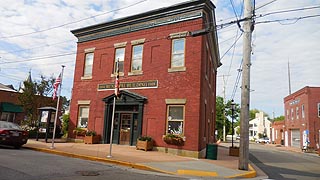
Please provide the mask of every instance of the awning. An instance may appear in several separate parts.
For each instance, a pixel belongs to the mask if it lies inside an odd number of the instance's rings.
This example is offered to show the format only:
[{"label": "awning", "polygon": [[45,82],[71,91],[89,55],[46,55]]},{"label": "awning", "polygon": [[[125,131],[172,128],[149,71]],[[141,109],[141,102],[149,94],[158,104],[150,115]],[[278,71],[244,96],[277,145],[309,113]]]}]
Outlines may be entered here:
[{"label": "awning", "polygon": [[13,103],[6,102],[2,102],[0,108],[1,106],[1,111],[4,112],[8,112],[19,113],[23,112],[23,108],[21,106],[13,104]]}]

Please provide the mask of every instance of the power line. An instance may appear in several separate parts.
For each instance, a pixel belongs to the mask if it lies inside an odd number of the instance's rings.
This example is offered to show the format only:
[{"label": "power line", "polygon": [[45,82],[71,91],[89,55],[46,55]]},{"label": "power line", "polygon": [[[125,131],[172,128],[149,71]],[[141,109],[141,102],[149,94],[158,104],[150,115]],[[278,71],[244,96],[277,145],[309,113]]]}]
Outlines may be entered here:
[{"label": "power line", "polygon": [[4,36],[0,37],[0,39],[5,39],[18,37],[25,36],[42,32],[48,31],[54,29],[60,28],[65,26],[77,23],[94,18],[100,16],[113,12],[119,11],[124,9],[129,8],[136,5],[148,0],[142,0],[140,1],[139,1],[130,5],[116,9],[103,13],[96,15],[85,18],[75,21],[59,25],[55,26],[49,28],[36,31],[27,33],[20,34],[16,35],[8,36]]},{"label": "power line", "polygon": [[50,44],[39,46],[32,47],[27,49],[23,49],[11,51],[2,53],[0,53],[1,55],[6,54],[10,54],[20,52],[27,51],[40,48],[44,47],[48,47],[51,46],[65,43],[70,42],[72,42],[72,40],[66,40],[68,41],[64,41]]},{"label": "power line", "polygon": [[258,18],[268,16],[274,14],[284,13],[293,12],[307,10],[320,8],[320,5],[316,5],[318,6],[314,6],[299,8],[294,9],[282,10],[276,11],[264,14],[260,14],[260,15],[256,17]]},{"label": "power line", "polygon": [[256,24],[270,23],[277,22],[283,25],[289,25],[287,24],[283,24],[280,22],[285,21],[290,21],[294,20],[296,22],[290,23],[288,24],[293,24],[302,19],[304,19],[318,17],[320,16],[320,14],[316,14],[318,15],[313,15],[300,17],[290,18],[285,19],[269,20],[256,22]]},{"label": "power line", "polygon": [[231,48],[227,48],[229,49],[221,56],[220,60],[224,58],[226,54],[230,51],[232,47],[236,45],[237,42],[243,34],[242,32],[235,41],[230,47]]},{"label": "power line", "polygon": [[273,0],[269,2],[260,6],[254,9],[257,10],[270,4],[278,0]]}]

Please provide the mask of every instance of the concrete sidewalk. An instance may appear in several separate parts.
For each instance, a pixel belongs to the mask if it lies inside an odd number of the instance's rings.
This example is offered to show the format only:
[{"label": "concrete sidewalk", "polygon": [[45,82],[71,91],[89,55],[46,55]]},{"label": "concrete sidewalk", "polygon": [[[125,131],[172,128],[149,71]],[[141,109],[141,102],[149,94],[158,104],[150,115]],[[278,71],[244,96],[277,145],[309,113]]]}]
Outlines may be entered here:
[{"label": "concrete sidewalk", "polygon": [[238,170],[238,157],[230,156],[228,155],[229,151],[228,147],[218,145],[218,153],[217,160],[204,159],[200,159],[178,156],[162,152],[137,150],[134,146],[120,145],[112,144],[112,157],[108,158],[110,148],[109,144],[90,144],[66,142],[62,142],[58,140],[54,144],[54,149],[51,148],[52,144],[51,142],[46,143],[41,140],[37,141],[29,139],[27,144],[22,147],[38,151],[56,154],[66,156],[79,158],[96,161],[106,162],[138,169],[158,172],[175,175],[190,176],[230,178],[251,178],[256,177],[256,171],[251,166],[249,171]]}]

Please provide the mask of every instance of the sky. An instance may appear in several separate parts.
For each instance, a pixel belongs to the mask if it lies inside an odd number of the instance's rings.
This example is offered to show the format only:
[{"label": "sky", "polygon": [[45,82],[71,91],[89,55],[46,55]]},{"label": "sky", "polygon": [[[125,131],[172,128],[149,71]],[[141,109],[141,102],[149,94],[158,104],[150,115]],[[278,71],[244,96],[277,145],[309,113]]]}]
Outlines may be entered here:
[{"label": "sky", "polygon": [[[41,75],[57,77],[62,69],[61,65],[65,65],[61,95],[70,98],[72,89],[76,55],[76,44],[77,40],[70,31],[76,29],[160,8],[174,5],[186,1],[180,0],[88,0],[84,1],[72,0],[0,0],[0,83],[8,85],[12,84],[17,90],[30,71],[34,80],[39,80]],[[283,100],[289,93],[288,63],[290,67],[290,81],[292,93],[306,86],[320,87],[320,7],[320,0],[256,0],[256,12],[255,26],[252,36],[252,49],[250,81],[250,109],[257,109],[265,112],[272,118],[285,114]],[[226,101],[234,99],[235,103],[241,104],[241,70],[243,45],[242,28],[243,24],[227,24],[243,18],[243,0],[212,0],[217,9],[215,9],[220,58],[223,65],[218,68],[217,79],[217,96],[225,97]]]}]

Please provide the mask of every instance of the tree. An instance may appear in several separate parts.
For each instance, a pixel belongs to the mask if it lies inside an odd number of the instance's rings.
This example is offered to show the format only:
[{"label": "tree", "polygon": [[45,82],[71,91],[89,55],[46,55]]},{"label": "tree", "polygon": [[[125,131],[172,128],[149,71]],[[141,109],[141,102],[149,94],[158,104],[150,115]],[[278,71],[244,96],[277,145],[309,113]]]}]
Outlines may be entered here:
[{"label": "tree", "polygon": [[276,117],[275,116],[274,121],[282,121],[286,118],[282,115],[278,117]]},{"label": "tree", "polygon": [[[41,75],[41,80],[39,81],[33,81],[33,83],[29,74],[29,78],[25,81],[23,83],[24,87],[22,88],[23,92],[19,94],[19,98],[20,102],[23,107],[27,117],[27,121],[24,122],[31,127],[35,127],[39,116],[39,112],[38,108],[45,106],[57,107],[56,106],[56,101],[53,101],[50,97],[53,91],[53,84],[55,81],[54,77],[46,78],[45,76]],[[62,97],[62,103],[68,104],[68,100],[64,97],[63,99]],[[44,98],[47,97],[49,98]]]},{"label": "tree", "polygon": [[[224,100],[222,97],[218,96],[217,95],[216,102],[216,128],[218,131],[218,133],[217,138],[219,139],[223,138],[223,130],[224,122],[226,127],[226,132],[229,132],[229,134],[232,132],[231,127],[232,114],[231,105],[231,100],[230,100],[225,104],[224,105]],[[234,122],[238,121],[239,120],[240,106],[241,105],[237,104],[235,105],[234,118]]]}]

